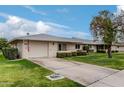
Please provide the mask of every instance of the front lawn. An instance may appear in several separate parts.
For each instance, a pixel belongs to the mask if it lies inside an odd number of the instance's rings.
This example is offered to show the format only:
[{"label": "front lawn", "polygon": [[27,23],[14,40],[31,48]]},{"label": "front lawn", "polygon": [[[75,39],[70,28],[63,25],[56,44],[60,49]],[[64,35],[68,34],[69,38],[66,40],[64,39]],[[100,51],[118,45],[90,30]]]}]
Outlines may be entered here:
[{"label": "front lawn", "polygon": [[67,57],[63,59],[70,60],[77,61],[86,63],[98,65],[111,68],[115,69],[122,70],[124,69],[124,53],[113,53],[113,58],[107,58],[107,54],[103,53],[94,53],[84,56],[71,57]]},{"label": "front lawn", "polygon": [[0,57],[0,87],[3,86],[9,87],[10,86],[17,86],[26,87],[24,86],[29,87],[33,86],[42,87],[54,87],[52,86],[59,87],[76,87],[83,86],[79,84],[66,78],[64,79],[53,81],[48,80],[45,76],[52,74],[53,72],[46,69],[42,67],[27,60],[13,61],[6,60],[1,54]]}]

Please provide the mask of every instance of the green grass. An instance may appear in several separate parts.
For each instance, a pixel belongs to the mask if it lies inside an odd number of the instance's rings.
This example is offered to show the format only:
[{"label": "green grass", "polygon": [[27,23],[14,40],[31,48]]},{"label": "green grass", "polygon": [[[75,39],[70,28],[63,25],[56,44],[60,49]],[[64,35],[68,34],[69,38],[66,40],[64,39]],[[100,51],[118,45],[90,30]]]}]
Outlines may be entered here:
[{"label": "green grass", "polygon": [[17,86],[22,87],[33,87],[31,86],[38,87],[76,87],[83,86],[73,81],[66,78],[64,79],[53,81],[48,80],[45,76],[52,74],[53,72],[46,69],[42,67],[27,60],[13,61],[6,60],[1,54],[0,57],[0,87],[7,87],[14,86],[19,87]]},{"label": "green grass", "polygon": [[113,58],[109,58],[108,59],[107,54],[103,53],[91,53],[91,54],[84,56],[70,57],[65,58],[63,59],[76,61],[92,64],[102,66],[111,68],[115,69],[122,70],[124,69],[124,53],[113,53]]}]

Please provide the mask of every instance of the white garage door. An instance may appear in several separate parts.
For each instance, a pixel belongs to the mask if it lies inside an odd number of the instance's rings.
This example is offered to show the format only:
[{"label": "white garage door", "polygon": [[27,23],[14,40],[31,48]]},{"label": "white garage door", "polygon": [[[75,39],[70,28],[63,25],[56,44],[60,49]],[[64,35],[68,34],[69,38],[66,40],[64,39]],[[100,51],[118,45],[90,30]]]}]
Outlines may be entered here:
[{"label": "white garage door", "polygon": [[33,41],[29,43],[29,57],[47,57],[48,56],[47,52],[48,53],[47,49],[48,47],[48,43],[47,42],[43,42]]}]

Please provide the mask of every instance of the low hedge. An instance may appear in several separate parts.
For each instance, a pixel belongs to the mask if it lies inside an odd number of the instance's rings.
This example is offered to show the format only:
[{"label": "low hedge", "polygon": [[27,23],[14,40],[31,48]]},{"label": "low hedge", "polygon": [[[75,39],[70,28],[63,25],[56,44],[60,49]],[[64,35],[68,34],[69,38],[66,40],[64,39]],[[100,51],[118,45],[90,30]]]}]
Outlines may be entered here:
[{"label": "low hedge", "polygon": [[93,53],[95,51],[92,49],[88,51],[91,53]]},{"label": "low hedge", "polygon": [[66,57],[71,57],[72,55],[72,53],[71,52],[67,52],[66,55]]},{"label": "low hedge", "polygon": [[57,58],[61,58],[68,57],[72,56],[72,53],[70,52],[57,52]]},{"label": "low hedge", "polygon": [[70,53],[72,53],[72,56],[77,56],[77,52],[75,51]]},{"label": "low hedge", "polygon": [[81,50],[77,50],[77,56],[86,55],[87,55],[87,52]]},{"label": "low hedge", "polygon": [[62,58],[66,57],[77,56],[86,55],[88,54],[84,51],[76,50],[78,51],[63,51],[57,52],[57,58]]},{"label": "low hedge", "polygon": [[106,51],[104,50],[97,50],[97,53],[106,53]]},{"label": "low hedge", "polygon": [[[104,50],[98,50],[97,53],[106,53],[106,51]],[[115,53],[120,52],[117,50],[113,50],[110,52]]]},{"label": "low hedge", "polygon": [[19,57],[18,49],[16,48],[3,48],[2,51],[3,54],[5,58],[6,58],[10,60],[18,59]]},{"label": "low hedge", "polygon": [[[98,50],[97,53],[106,53],[106,51],[104,50]],[[120,52],[117,50],[113,50],[110,52],[115,53]]]},{"label": "low hedge", "polygon": [[112,53],[116,53],[120,51],[117,50],[112,50]]}]

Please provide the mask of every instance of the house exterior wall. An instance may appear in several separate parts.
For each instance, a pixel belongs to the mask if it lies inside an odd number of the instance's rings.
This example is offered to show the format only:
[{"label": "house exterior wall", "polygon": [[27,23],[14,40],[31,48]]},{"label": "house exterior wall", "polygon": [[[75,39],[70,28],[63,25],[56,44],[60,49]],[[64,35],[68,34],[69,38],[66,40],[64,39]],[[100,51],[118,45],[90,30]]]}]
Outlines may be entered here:
[{"label": "house exterior wall", "polygon": [[27,48],[28,50],[27,44],[28,42],[27,41],[23,41],[22,46],[22,58],[28,58],[28,51]]},{"label": "house exterior wall", "polygon": [[80,49],[83,50],[83,46],[85,45],[80,45]]},{"label": "house exterior wall", "polygon": [[112,46],[112,51],[116,51],[116,50],[120,52],[124,52],[124,46]]},{"label": "house exterior wall", "polygon": [[[58,44],[60,43],[56,42],[40,41],[30,41],[24,40],[22,41],[16,41],[12,43],[12,46],[16,48],[18,48],[20,56],[23,58],[38,57],[56,57],[56,56],[58,49]],[[67,51],[72,50],[76,50],[75,47],[76,43],[65,43],[66,45]],[[120,47],[116,46],[112,46],[112,50],[117,50],[121,52],[124,52],[124,46],[118,46]],[[91,49],[95,50],[93,51],[96,52],[97,48],[96,50],[96,45],[92,45]],[[81,48],[85,45],[80,45],[80,49],[83,49]]]},{"label": "house exterior wall", "polygon": [[[67,50],[79,50],[75,48],[76,44],[77,43],[67,43]],[[81,51],[83,46],[83,45],[79,44],[80,46]]]},{"label": "house exterior wall", "polygon": [[112,45],[111,50],[114,51],[118,50],[119,52],[119,48],[117,46],[113,46]]},{"label": "house exterior wall", "polygon": [[56,54],[58,50],[58,43],[56,42],[49,42],[49,46],[48,44],[49,48],[48,52],[49,50],[48,54],[49,52],[48,57],[56,57]]},{"label": "house exterior wall", "polygon": [[18,48],[19,53],[20,57],[22,57],[23,45],[22,46],[23,42],[21,41],[16,41],[12,43],[11,42],[11,47],[16,48]]},{"label": "house exterior wall", "polygon": [[92,45],[91,48],[94,52],[97,52],[97,48],[96,45]]},{"label": "house exterior wall", "polygon": [[75,50],[75,44],[69,43],[67,43],[67,50]]},{"label": "house exterior wall", "polygon": [[17,46],[20,57],[22,57],[22,48],[23,50],[22,44],[23,42],[22,41],[18,41],[17,44]]},{"label": "house exterior wall", "polygon": [[29,41],[29,44],[28,41],[23,41],[22,46],[22,58],[26,58],[41,57],[56,57],[56,54],[58,50],[58,43],[54,42],[47,42],[43,41],[45,42],[39,41]]},{"label": "house exterior wall", "polygon": [[118,49],[119,52],[124,52],[124,46],[119,46]]}]

